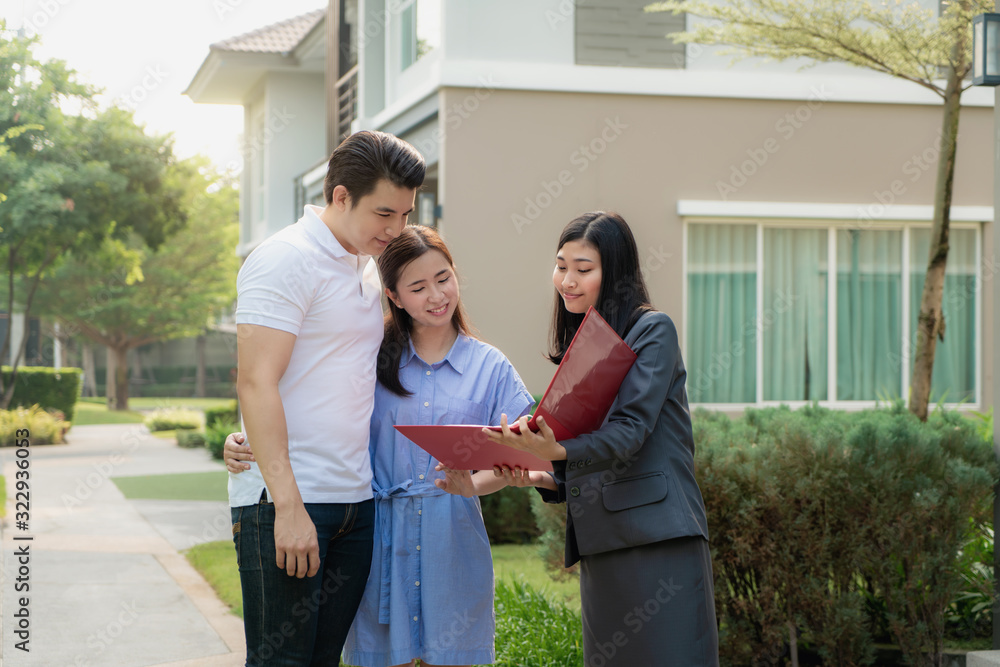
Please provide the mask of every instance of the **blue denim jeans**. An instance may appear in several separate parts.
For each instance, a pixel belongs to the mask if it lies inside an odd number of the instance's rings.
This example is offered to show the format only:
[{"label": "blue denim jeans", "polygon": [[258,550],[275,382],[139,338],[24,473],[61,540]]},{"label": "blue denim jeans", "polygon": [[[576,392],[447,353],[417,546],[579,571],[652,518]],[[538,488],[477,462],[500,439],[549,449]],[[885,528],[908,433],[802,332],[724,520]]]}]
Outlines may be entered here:
[{"label": "blue denim jeans", "polygon": [[299,579],[276,566],[274,532],[275,507],[268,503],[232,508],[233,534],[241,580],[247,648],[247,667],[293,667],[338,665],[345,640],[363,595],[372,561],[374,517],[374,501],[368,500],[352,504],[304,504],[317,530],[321,563],[318,575]]}]

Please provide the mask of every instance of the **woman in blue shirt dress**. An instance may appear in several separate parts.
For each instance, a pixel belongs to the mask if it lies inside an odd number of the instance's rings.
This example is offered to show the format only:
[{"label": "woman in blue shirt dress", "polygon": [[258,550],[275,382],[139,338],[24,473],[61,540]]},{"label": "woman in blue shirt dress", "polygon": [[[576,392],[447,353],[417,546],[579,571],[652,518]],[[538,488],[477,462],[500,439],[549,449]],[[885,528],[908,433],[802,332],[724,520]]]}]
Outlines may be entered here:
[{"label": "woman in blue shirt dress", "polygon": [[[494,659],[493,571],[490,548],[478,498],[448,494],[434,483],[445,475],[435,470],[438,461],[394,430],[393,424],[499,424],[501,414],[527,414],[533,401],[513,367],[499,350],[472,337],[460,300],[458,282],[450,253],[433,228],[410,226],[388,246],[377,262],[390,305],[377,370],[378,378],[370,441],[376,503],[376,533],[372,568],[364,597],[345,646],[344,663],[374,667],[411,664],[418,657],[423,665],[462,665],[491,663]],[[478,494],[500,489],[507,483],[489,470],[474,474]]]},{"label": "woman in blue shirt dress", "polygon": [[[491,493],[510,483],[525,484],[531,475],[498,476],[499,471],[482,471],[450,483],[436,468],[438,461],[394,430],[393,424],[500,424],[501,415],[528,415],[533,401],[513,367],[499,350],[473,337],[460,301],[458,282],[450,252],[434,229],[408,225],[399,237],[392,241],[377,261],[388,301],[384,337],[378,358],[377,385],[369,440],[377,512],[372,566],[364,596],[345,646],[344,663],[364,667],[412,666],[418,658],[424,667],[493,663],[495,654],[492,556],[477,496]],[[236,444],[240,434],[233,434],[226,445],[226,462],[232,472],[239,472],[252,455]]]}]

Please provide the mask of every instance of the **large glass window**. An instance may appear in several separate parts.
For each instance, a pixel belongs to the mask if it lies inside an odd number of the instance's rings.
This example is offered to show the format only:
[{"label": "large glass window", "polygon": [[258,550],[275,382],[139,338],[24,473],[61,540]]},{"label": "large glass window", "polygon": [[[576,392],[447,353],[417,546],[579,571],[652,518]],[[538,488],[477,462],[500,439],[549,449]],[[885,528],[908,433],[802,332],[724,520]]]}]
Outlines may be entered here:
[{"label": "large glass window", "polygon": [[755,402],[757,326],[756,300],[757,282],[756,251],[756,228],[752,225],[708,225],[690,225],[688,240],[689,251],[688,272],[688,341],[698,340],[697,345],[688,345],[688,385],[689,401],[702,403]]},{"label": "large glass window", "polygon": [[401,31],[401,69],[406,69],[422,57],[440,45],[441,21],[440,0],[405,0],[399,3],[399,11]]},{"label": "large glass window", "polygon": [[[931,401],[953,403],[975,400],[976,278],[976,243],[974,230],[952,229],[949,236],[949,247],[942,305],[945,324],[944,339],[937,342],[932,375]],[[930,249],[931,233],[929,228],[913,230],[910,249],[911,285],[910,296],[909,341],[912,350],[916,343],[916,329]]]},{"label": "large glass window", "polygon": [[[687,267],[686,360],[689,398],[692,403],[841,402],[886,400],[905,397],[912,367],[912,353],[930,242],[930,228],[925,224],[902,224],[886,229],[854,229],[842,226],[711,223],[689,223],[687,234]],[[945,316],[945,340],[937,343],[931,400],[952,404],[977,400],[977,228],[952,226],[942,308]]]},{"label": "large glass window", "polygon": [[837,396],[838,400],[867,400],[899,396],[902,387],[900,350],[902,342],[902,232],[898,230],[884,231],[846,229],[837,231]]}]

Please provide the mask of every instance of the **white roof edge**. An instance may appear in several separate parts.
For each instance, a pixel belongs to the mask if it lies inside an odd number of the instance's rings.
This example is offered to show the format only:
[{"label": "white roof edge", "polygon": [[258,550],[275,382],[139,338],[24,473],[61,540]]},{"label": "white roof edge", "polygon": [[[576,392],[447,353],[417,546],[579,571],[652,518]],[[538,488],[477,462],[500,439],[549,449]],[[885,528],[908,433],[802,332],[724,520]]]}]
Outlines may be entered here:
[{"label": "white roof edge", "polygon": [[[876,202],[860,203],[760,202],[740,201],[686,200],[677,200],[677,214],[682,217],[746,218],[859,220],[910,221],[929,221],[933,219],[933,205],[881,205]],[[957,222],[985,222],[994,220],[995,211],[993,206],[951,206],[951,220]]]}]

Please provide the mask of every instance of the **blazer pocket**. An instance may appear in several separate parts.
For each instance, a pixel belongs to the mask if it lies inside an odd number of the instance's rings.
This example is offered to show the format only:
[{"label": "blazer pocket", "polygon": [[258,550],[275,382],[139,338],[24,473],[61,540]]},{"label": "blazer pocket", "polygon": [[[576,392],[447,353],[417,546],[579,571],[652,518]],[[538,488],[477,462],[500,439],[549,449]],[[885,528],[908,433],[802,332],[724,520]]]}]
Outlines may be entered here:
[{"label": "blazer pocket", "polygon": [[615,512],[662,501],[668,495],[668,486],[666,477],[663,472],[655,472],[607,483],[603,487],[603,505],[608,511]]}]

